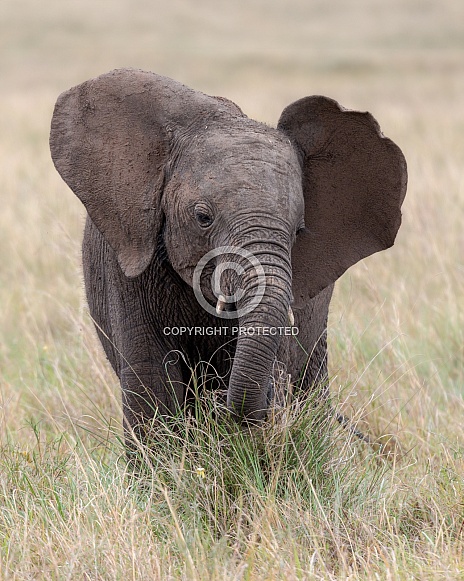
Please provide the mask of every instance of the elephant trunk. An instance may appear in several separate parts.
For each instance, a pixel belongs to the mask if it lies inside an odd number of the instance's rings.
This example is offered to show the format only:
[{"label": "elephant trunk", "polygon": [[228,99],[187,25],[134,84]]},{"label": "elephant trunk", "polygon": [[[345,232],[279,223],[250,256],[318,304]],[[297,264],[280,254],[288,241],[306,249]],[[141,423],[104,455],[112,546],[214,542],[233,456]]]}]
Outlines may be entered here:
[{"label": "elephant trunk", "polygon": [[244,278],[242,299],[236,304],[239,315],[239,331],[235,355],[229,383],[227,402],[228,407],[238,418],[250,421],[259,421],[265,417],[268,404],[267,398],[269,391],[273,366],[277,355],[283,327],[289,326],[289,307],[291,300],[291,267],[289,252],[281,247],[272,252],[253,252],[263,269],[261,280],[265,279],[264,294],[256,306],[256,292],[260,282],[256,272]]}]

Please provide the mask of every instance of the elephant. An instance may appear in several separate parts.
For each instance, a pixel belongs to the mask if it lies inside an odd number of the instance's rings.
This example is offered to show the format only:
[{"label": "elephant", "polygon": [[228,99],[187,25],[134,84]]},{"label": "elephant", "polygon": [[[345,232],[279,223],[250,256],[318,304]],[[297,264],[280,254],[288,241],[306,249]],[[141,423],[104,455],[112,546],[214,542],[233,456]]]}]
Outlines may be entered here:
[{"label": "elephant", "polygon": [[327,319],[334,283],[349,267],[365,257],[392,246],[401,222],[401,207],[407,188],[407,166],[401,149],[383,134],[372,114],[348,110],[326,96],[307,96],[285,107],[275,128],[250,119],[230,100],[197,92],[167,77],[135,69],[117,69],[82,83],[58,96],[51,123],[50,148],[56,169],[87,210],[82,249],[85,288],[90,313],[107,357],[121,384],[125,438],[135,435],[143,441],[151,421],[172,416],[199,395],[191,389],[192,368],[203,362],[206,375],[202,388],[222,390],[226,407],[240,425],[260,424],[270,409],[277,368],[302,394],[316,392],[327,398]]}]

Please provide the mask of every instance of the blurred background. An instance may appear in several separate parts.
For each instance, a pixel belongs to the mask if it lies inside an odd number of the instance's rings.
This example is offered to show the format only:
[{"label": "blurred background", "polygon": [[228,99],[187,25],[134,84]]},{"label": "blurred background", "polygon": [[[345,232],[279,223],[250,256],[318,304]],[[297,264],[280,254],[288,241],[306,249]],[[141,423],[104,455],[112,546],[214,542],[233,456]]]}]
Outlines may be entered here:
[{"label": "blurred background", "polygon": [[0,381],[1,427],[17,434],[27,418],[46,418],[59,423],[64,416],[81,417],[90,400],[105,414],[119,416],[117,386],[104,361],[86,313],[80,263],[80,246],[85,210],[55,172],[48,151],[49,124],[57,95],[71,86],[117,67],[136,67],[166,75],[205,93],[229,97],[254,119],[275,125],[284,106],[306,95],[323,94],[338,100],[345,107],[372,112],[386,134],[404,150],[411,178],[404,208],[404,221],[394,248],[353,267],[339,282],[332,307],[329,342],[333,392],[342,392],[342,404],[354,410],[367,404],[369,429],[418,434],[418,430],[448,429],[450,413],[462,413],[463,386],[464,250],[464,5],[461,0],[352,0],[329,2],[321,0],[221,0],[173,1],[85,0],[1,0],[0,7]]}]

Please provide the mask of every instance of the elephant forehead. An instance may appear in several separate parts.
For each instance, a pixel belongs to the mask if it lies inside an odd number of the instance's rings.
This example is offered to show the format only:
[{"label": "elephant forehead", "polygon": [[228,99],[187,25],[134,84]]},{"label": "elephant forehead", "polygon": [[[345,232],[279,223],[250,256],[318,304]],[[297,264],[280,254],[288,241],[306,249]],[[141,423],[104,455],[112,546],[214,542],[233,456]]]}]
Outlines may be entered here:
[{"label": "elephant forehead", "polygon": [[298,160],[292,146],[286,138],[270,130],[265,132],[251,131],[213,131],[206,131],[202,138],[195,140],[192,169],[212,174],[220,178],[223,182],[231,180],[234,184],[238,181],[255,184],[260,181],[269,188],[275,185],[281,187],[286,182],[292,183],[300,180],[301,175]]},{"label": "elephant forehead", "polygon": [[202,200],[210,200],[218,207],[227,208],[230,214],[239,211],[249,212],[256,208],[267,213],[286,215],[286,219],[295,220],[304,212],[301,169],[297,156],[292,145],[285,136],[270,128],[258,126],[258,130],[251,130],[209,127],[192,135],[185,135],[170,178],[170,188],[174,193],[175,198],[181,200],[184,207]]}]

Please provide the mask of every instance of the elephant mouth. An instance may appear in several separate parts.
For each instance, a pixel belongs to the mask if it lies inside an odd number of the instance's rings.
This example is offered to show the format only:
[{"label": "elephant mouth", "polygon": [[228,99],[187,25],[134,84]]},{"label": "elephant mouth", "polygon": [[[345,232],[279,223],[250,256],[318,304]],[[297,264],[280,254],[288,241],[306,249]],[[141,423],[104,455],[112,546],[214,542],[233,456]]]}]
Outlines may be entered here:
[{"label": "elephant mouth", "polygon": [[[230,297],[225,297],[223,294],[219,294],[216,305],[216,312],[219,317],[224,311],[229,313],[237,311],[237,305],[235,301]],[[289,304],[287,312],[287,323],[293,327],[295,323],[295,319],[293,311],[291,304]]]},{"label": "elephant mouth", "polygon": [[216,308],[216,312],[219,317],[223,312],[231,313],[237,311],[237,306],[235,300],[228,300],[224,295],[220,294],[217,301]]}]

